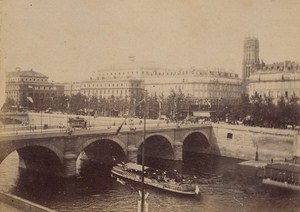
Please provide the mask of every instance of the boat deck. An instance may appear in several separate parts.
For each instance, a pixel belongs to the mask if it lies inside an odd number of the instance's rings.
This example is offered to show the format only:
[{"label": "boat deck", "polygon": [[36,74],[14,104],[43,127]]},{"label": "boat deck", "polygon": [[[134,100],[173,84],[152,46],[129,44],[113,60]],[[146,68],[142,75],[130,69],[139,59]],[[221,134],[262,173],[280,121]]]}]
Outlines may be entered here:
[{"label": "boat deck", "polygon": [[238,165],[251,167],[258,168],[264,168],[268,163],[265,161],[260,161],[250,160],[248,161],[244,161],[238,164]]}]

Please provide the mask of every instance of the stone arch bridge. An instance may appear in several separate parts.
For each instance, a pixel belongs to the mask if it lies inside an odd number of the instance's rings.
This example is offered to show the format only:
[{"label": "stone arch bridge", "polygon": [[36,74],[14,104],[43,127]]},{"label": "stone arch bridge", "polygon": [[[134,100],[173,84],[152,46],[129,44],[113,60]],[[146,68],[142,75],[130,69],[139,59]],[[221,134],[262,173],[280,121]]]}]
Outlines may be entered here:
[{"label": "stone arch bridge", "polygon": [[51,132],[45,131],[42,133],[38,132],[26,134],[0,136],[0,163],[13,151],[17,151],[19,156],[19,165],[24,168],[30,169],[44,173],[50,173],[64,177],[72,177],[76,175],[76,161],[82,152],[89,159],[102,164],[113,164],[117,162],[126,161],[137,162],[137,158],[141,153],[142,146],[145,145],[144,151],[146,156],[172,160],[183,160],[183,152],[189,152],[213,154],[217,154],[218,150],[217,145],[211,142],[212,125],[208,124],[189,125],[178,127],[174,126],[170,127],[154,128],[147,129],[144,143],[144,135],[143,130],[139,129],[135,131],[123,130],[116,136],[116,129],[95,130],[97,129],[83,130],[77,130],[71,136],[63,132]]}]

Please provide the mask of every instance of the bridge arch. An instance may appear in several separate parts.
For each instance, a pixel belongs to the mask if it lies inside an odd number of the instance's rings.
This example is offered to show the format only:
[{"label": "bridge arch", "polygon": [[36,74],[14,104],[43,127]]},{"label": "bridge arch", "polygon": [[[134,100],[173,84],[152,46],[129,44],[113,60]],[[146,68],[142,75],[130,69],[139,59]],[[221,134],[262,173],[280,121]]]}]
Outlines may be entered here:
[{"label": "bridge arch", "polygon": [[14,151],[18,152],[19,162],[19,167],[41,173],[53,174],[59,176],[63,176],[64,171],[64,167],[63,160],[64,160],[63,153],[56,148],[50,145],[41,144],[35,143],[29,145],[22,142],[20,144],[16,144],[16,146],[12,147],[13,145],[6,149],[5,154],[1,155],[1,162]]},{"label": "bridge arch", "polygon": [[52,145],[48,143],[42,143],[44,142],[38,143],[33,143],[29,144],[26,142],[17,142],[13,145],[9,145],[5,150],[1,156],[0,161],[0,163],[10,154],[15,151],[17,151],[17,153],[20,149],[34,147],[38,146],[49,150],[55,154],[59,160],[62,165],[63,163],[64,157],[64,153],[58,148],[53,145]]},{"label": "bridge arch", "polygon": [[142,145],[145,145],[145,149],[144,150],[145,156],[155,157],[159,158],[172,160],[175,158],[175,154],[172,140],[168,135],[160,133],[154,133],[152,134],[146,134],[145,143],[143,138],[137,143],[138,152],[138,156],[142,156]]},{"label": "bridge arch", "polygon": [[94,138],[87,140],[82,143],[78,149],[77,157],[83,152],[84,152],[86,157],[90,160],[96,163],[106,164],[111,165],[122,162],[122,161],[126,161],[126,155],[127,151],[126,146],[121,140],[115,137],[111,138]]},{"label": "bridge arch", "polygon": [[198,130],[191,132],[185,134],[182,139],[183,143],[183,150],[184,156],[187,152],[200,153],[209,154],[210,152],[211,145],[209,142],[209,138],[208,134],[202,131]]}]

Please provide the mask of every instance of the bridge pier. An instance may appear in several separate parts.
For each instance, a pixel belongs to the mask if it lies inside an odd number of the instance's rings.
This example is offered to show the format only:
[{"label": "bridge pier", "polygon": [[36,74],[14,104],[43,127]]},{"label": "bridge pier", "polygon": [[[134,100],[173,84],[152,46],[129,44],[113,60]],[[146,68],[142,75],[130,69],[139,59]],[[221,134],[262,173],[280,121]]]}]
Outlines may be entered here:
[{"label": "bridge pier", "polygon": [[64,174],[63,172],[64,176],[62,176],[68,178],[76,176],[76,161],[77,159],[76,154],[75,154],[71,152],[65,152],[64,157]]},{"label": "bridge pier", "polygon": [[128,147],[127,154],[127,158],[128,162],[138,163],[137,162],[137,158],[138,148],[137,148],[133,145],[129,145]]},{"label": "bridge pier", "polygon": [[183,158],[183,146],[182,142],[178,141],[180,140],[175,140],[173,148],[174,148],[174,160],[182,160]]}]

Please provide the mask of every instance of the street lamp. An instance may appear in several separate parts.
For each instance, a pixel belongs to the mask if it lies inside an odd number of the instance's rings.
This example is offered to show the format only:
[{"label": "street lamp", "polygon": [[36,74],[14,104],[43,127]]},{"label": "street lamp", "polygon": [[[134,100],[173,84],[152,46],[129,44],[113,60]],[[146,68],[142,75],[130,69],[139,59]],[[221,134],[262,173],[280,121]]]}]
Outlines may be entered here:
[{"label": "street lamp", "polygon": [[142,198],[141,203],[141,211],[143,212],[144,210],[145,197],[144,188],[144,161],[145,157],[144,156],[145,150],[146,134],[146,119],[147,103],[147,94],[145,89],[144,94],[144,100],[145,104],[144,111],[144,126],[143,137],[142,154],[142,187],[141,189],[142,191],[141,200]]},{"label": "street lamp", "polygon": [[162,103],[162,99],[159,98],[158,101],[159,106],[159,110],[158,119],[162,118],[161,117]]},{"label": "street lamp", "polygon": [[[42,116],[42,109],[40,112],[41,117],[40,122],[41,120],[41,134],[43,129],[42,123],[43,125]],[[42,102],[42,99],[41,100]]]},{"label": "street lamp", "polygon": [[89,95],[87,100],[88,108],[88,117],[89,125],[88,123],[89,129],[91,125],[90,122],[90,97]]},{"label": "street lamp", "polygon": [[190,104],[189,93],[187,99],[188,103],[187,101],[188,105],[188,108],[187,121],[190,119]]}]

